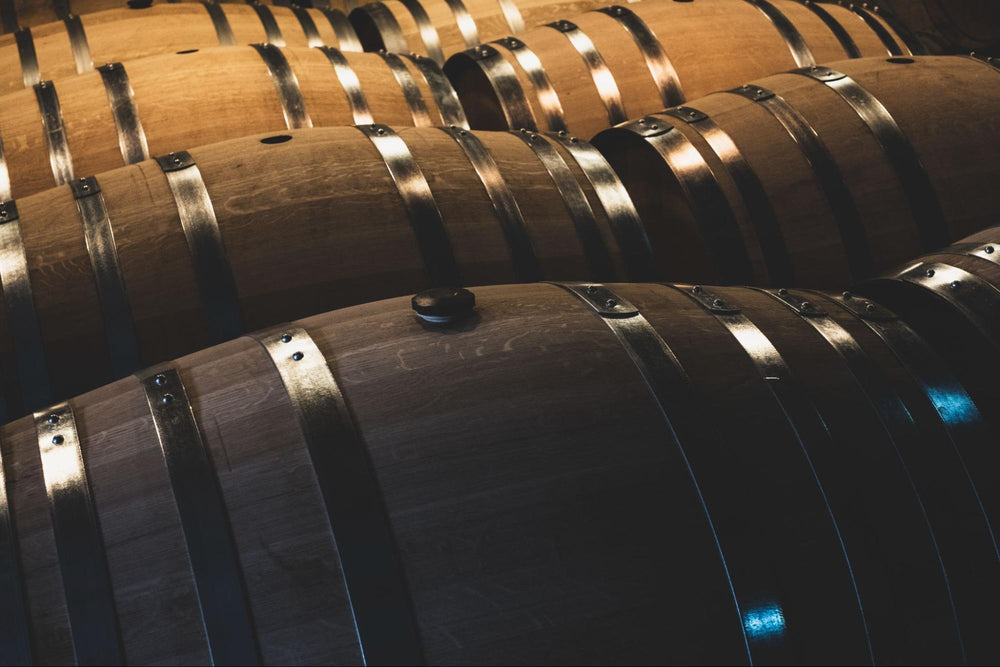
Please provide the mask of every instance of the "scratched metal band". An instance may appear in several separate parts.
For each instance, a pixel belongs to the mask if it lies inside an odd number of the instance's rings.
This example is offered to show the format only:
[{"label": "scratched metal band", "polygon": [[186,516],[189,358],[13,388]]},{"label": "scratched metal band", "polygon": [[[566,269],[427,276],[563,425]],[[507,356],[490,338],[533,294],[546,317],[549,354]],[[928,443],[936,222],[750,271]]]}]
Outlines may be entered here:
[{"label": "scratched metal band", "polygon": [[768,195],[753,169],[748,163],[731,137],[709,117],[701,111],[688,107],[678,107],[662,112],[686,123],[697,131],[705,140],[719,159],[735,184],[745,205],[767,266],[771,282],[790,285],[794,280],[793,264]]},{"label": "scratched metal band", "polygon": [[596,10],[617,20],[632,37],[637,47],[642,53],[648,69],[657,87],[663,106],[670,107],[681,104],[685,99],[677,73],[654,33],[638,15],[623,6],[616,5]]},{"label": "scratched metal band", "polygon": [[812,169],[817,184],[823,192],[837,224],[842,244],[852,275],[856,278],[868,277],[873,272],[874,262],[866,231],[853,198],[840,169],[818,134],[805,117],[773,91],[754,85],[747,85],[724,92],[742,96],[758,104],[772,114],[790,136]]},{"label": "scratched metal band", "polygon": [[944,246],[949,242],[947,228],[943,223],[945,217],[930,180],[912,144],[885,106],[873,95],[845,74],[820,66],[794,70],[794,73],[810,77],[824,84],[837,93],[858,115],[867,126],[882,148],[907,198],[919,236],[926,251]]},{"label": "scratched metal band", "polygon": [[820,18],[836,37],[844,50],[847,57],[852,59],[862,57],[861,53],[852,37],[843,26],[820,4],[811,0],[804,0],[801,4],[811,11],[819,18]]},{"label": "scratched metal band", "polygon": [[466,130],[457,128],[439,128],[444,132],[450,135],[462,149],[479,178],[491,202],[506,239],[516,279],[522,282],[535,282],[542,279],[543,271],[534,251],[525,221],[516,200],[511,192],[490,152],[475,135]]},{"label": "scratched metal band", "polygon": [[155,158],[163,172],[172,193],[191,256],[194,272],[207,322],[207,327],[211,345],[243,335],[244,329],[235,282],[210,196],[197,166],[188,152],[182,151]]},{"label": "scratched metal band", "polygon": [[636,209],[623,184],[602,154],[591,144],[562,132],[547,135],[566,150],[581,169],[593,188],[615,237],[630,281],[646,281],[658,279],[660,274],[650,243]]},{"label": "scratched metal band", "polygon": [[284,325],[252,335],[270,355],[298,419],[324,502],[340,561],[357,632],[366,664],[416,665],[425,663],[409,595],[387,513],[364,443],[329,364],[306,330],[294,325]]},{"label": "scratched metal band", "polygon": [[716,274],[728,283],[741,284],[752,282],[753,274],[749,258],[739,226],[730,204],[715,175],[698,150],[682,132],[673,128],[665,119],[654,116],[649,116],[622,127],[643,137],[656,150],[672,172],[690,205],[715,268]]},{"label": "scratched metal band", "polygon": [[890,55],[894,56],[905,55],[898,44],[892,36],[879,21],[879,20],[862,7],[852,3],[846,6],[848,9],[858,15],[865,23],[880,39]]},{"label": "scratched metal band", "polygon": [[798,67],[809,67],[817,63],[807,43],[791,21],[779,10],[767,0],[745,0],[756,7],[768,18],[787,45],[792,56]]},{"label": "scratched metal band", "polygon": [[432,286],[456,286],[461,284],[459,271],[448,234],[432,192],[419,166],[401,138],[384,124],[358,125],[359,130],[371,141],[381,156],[395,184],[412,227],[430,282]]},{"label": "scratched metal band", "polygon": [[973,274],[960,268],[941,263],[920,263],[899,274],[894,278],[922,287],[943,299],[959,312],[995,345],[1000,345],[1000,292],[995,286]]},{"label": "scratched metal band", "polygon": [[583,60],[589,71],[597,92],[607,111],[610,125],[615,125],[626,121],[627,117],[617,83],[611,71],[590,38],[573,23],[564,19],[553,23],[545,24],[564,35]]},{"label": "scratched metal band", "polygon": [[[435,27],[419,0],[400,0],[411,16],[416,24],[428,55],[439,65],[443,66],[445,59],[439,36]],[[407,52],[412,49],[405,47],[406,39],[400,35],[404,47],[397,52]],[[391,52],[396,50],[389,47],[389,43],[385,42],[386,49]],[[398,31],[398,22],[395,27]]]},{"label": "scratched metal band", "polygon": [[985,243],[971,242],[954,244],[940,251],[942,253],[973,256],[1000,265],[1000,244],[996,243]]},{"label": "scratched metal band", "polygon": [[377,54],[382,58],[391,71],[403,95],[412,116],[414,127],[427,127],[432,125],[425,102],[419,88],[405,64],[398,55],[380,51]]},{"label": "scratched metal band", "polygon": [[592,207],[579,183],[560,153],[545,137],[527,130],[521,130],[513,133],[529,146],[552,180],[572,220],[586,258],[593,279],[601,281],[612,280],[617,276],[611,255],[601,236]]},{"label": "scratched metal band", "polygon": [[823,484],[813,465],[810,451],[834,449],[836,445],[822,416],[803,385],[794,375],[784,358],[762,330],[741,312],[740,308],[729,300],[720,298],[701,286],[683,285],[671,285],[713,315],[728,331],[749,357],[790,426],[822,499],[824,508],[839,545],[842,559],[853,585],[853,593],[864,632],[868,652],[874,662],[867,621],[848,552],[842,537],[840,528]]},{"label": "scratched metal band", "polygon": [[126,71],[122,63],[109,63],[98,68],[104,84],[111,111],[116,125],[120,149],[125,164],[133,164],[149,158],[147,140],[134,101],[132,88]]},{"label": "scratched metal band", "polygon": [[38,409],[51,402],[52,394],[42,338],[33,297],[25,252],[20,229],[18,210],[14,201],[0,202],[0,279],[10,334],[15,352],[19,383],[25,407],[29,410]]},{"label": "scratched metal band", "polygon": [[468,121],[456,92],[452,85],[438,65],[430,58],[415,53],[403,56],[411,61],[418,70],[431,91],[443,125],[449,126],[453,125],[465,129],[470,129]]},{"label": "scratched metal band", "polygon": [[49,504],[76,664],[119,665],[124,663],[118,619],[102,536],[87,475],[74,414],[70,404],[65,402],[33,414],[42,470]]},{"label": "scratched metal band", "polygon": [[212,0],[203,3],[209,15],[216,33],[220,45],[224,46],[235,45],[235,39],[228,20],[223,9],[218,2]]},{"label": "scratched metal band", "polygon": [[70,182],[84,234],[101,308],[107,345],[115,378],[124,377],[141,367],[139,347],[131,310],[122,275],[113,231],[99,183],[95,177],[75,179]]},{"label": "scratched metal band", "polygon": [[363,49],[357,35],[346,16],[340,10],[325,8],[318,8],[327,19],[333,29],[338,41],[338,47],[343,51],[361,52]]},{"label": "scratched metal band", "polygon": [[[374,24],[384,48],[389,52],[404,53],[411,50],[404,35],[397,21],[391,11],[382,2],[374,2],[359,7],[357,11],[364,11]],[[428,52],[439,64],[443,64],[443,53],[438,57],[431,53],[428,46]],[[406,6],[414,0],[400,0]],[[418,27],[421,22],[417,21]]]},{"label": "scratched metal band", "polygon": [[525,31],[525,24],[522,16],[516,4],[513,0],[498,0],[502,12],[503,12],[505,19],[513,34],[519,34]]},{"label": "scratched metal band", "polygon": [[[498,102],[503,111],[508,128],[513,129],[523,128],[537,131],[534,118],[514,69],[492,45],[484,44],[463,53],[481,68],[494,91]],[[446,73],[449,68],[445,66]]]},{"label": "scratched metal band", "polygon": [[718,556],[721,572],[728,586],[748,662],[753,665],[743,620],[743,613],[717,530],[687,452],[694,448],[712,445],[702,417],[702,408],[687,373],[666,342],[635,306],[604,285],[595,284],[553,283],[579,299],[608,326],[641,375],[666,424],[670,440],[668,444],[676,448],[692,485],[692,489],[711,535],[715,552]]},{"label": "scratched metal band", "polygon": [[513,37],[508,37],[492,42],[502,46],[513,55],[522,69],[528,77],[535,91],[536,98],[544,115],[549,131],[563,131],[568,129],[565,120],[563,108],[556,92],[541,62],[535,53],[521,40]]},{"label": "scratched metal band", "polygon": [[16,43],[25,87],[32,87],[41,80],[40,71],[32,35],[30,28],[24,28],[14,33]]},{"label": "scratched metal band", "polygon": [[462,35],[467,47],[472,48],[478,45],[480,42],[476,25],[472,17],[469,13],[462,0],[445,0],[452,12],[459,30]]},{"label": "scratched metal band", "polygon": [[338,80],[345,93],[355,124],[370,124],[374,121],[357,75],[343,54],[338,50],[328,46],[323,46],[318,48],[325,54],[332,65]]},{"label": "scratched metal band", "polygon": [[41,81],[33,87],[38,105],[49,148],[49,161],[56,185],[62,185],[72,180],[73,176],[72,160],[63,123],[60,105],[54,84],[50,81]]},{"label": "scratched metal band", "polygon": [[28,616],[21,577],[21,562],[13,510],[7,488],[6,463],[0,453],[0,663],[7,665],[25,665],[34,664],[32,657]]},{"label": "scratched metal band", "polygon": [[870,9],[889,26],[904,43],[910,54],[917,55],[929,55],[927,48],[903,23],[899,21],[891,11],[884,10],[878,6]]},{"label": "scratched metal band", "polygon": [[268,68],[282,107],[284,118],[288,129],[295,129],[312,127],[312,122],[305,107],[298,80],[281,50],[275,44],[255,44],[251,45],[259,54]]},{"label": "scratched metal band", "polygon": [[241,575],[241,567],[227,511],[209,455],[202,439],[197,421],[179,373],[169,365],[162,365],[137,374],[144,393],[170,480],[184,537],[213,665],[259,664],[260,660],[252,615]]},{"label": "scratched metal band", "polygon": [[258,16],[264,30],[267,43],[279,47],[287,46],[285,40],[269,8],[256,2],[250,2],[249,4]]},{"label": "scratched metal band", "polygon": [[16,9],[14,4],[14,0],[0,0],[0,26],[4,33],[9,33],[16,32],[19,26]]},{"label": "scratched metal band", "polygon": [[293,13],[299,22],[307,42],[307,47],[315,47],[323,45],[324,42],[320,36],[316,25],[308,11],[297,6],[288,7]]},{"label": "scratched metal band", "polygon": [[76,15],[71,14],[63,20],[65,25],[73,53],[77,72],[82,73],[90,71],[94,68],[90,50],[86,35],[80,17]]}]

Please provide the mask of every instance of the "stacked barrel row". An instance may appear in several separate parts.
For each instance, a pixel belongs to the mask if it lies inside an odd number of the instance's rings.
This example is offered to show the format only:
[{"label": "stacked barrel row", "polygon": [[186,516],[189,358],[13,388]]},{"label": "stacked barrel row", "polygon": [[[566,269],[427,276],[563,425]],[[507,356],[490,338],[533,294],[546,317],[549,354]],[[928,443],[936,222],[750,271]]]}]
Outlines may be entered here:
[{"label": "stacked barrel row", "polygon": [[994,598],[1000,587],[994,430],[1000,407],[991,386],[1000,339],[998,254],[1000,68],[988,57],[923,55],[944,50],[900,17],[872,7],[791,0],[645,0],[624,5],[532,0],[390,0],[380,3],[148,3],[34,6],[0,0],[0,62],[0,378],[5,414],[0,443],[0,661],[7,663],[785,663],[996,663]]}]

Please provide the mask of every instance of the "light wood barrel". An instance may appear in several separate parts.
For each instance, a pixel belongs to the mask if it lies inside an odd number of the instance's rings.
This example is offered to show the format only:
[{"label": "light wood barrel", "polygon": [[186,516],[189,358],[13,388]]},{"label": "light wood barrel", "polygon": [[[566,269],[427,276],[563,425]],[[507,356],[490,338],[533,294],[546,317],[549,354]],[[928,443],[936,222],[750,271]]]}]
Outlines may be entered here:
[{"label": "light wood barrel", "polygon": [[[857,286],[858,293],[875,296],[899,311],[947,359],[994,425],[1000,423],[1000,403],[996,387],[1000,349],[1000,267],[997,256],[1000,252],[1000,228],[993,226],[951,245],[908,262],[888,274]],[[965,417],[959,405],[950,414],[957,423]]]},{"label": "light wood barrel", "polygon": [[[122,10],[126,9],[139,10],[155,6],[159,8],[174,4],[183,4],[178,0],[0,0],[0,33],[13,33],[19,29],[35,27],[77,16],[81,17],[110,10]],[[292,3],[282,0],[255,0],[246,4],[261,5],[273,10],[275,6],[287,7],[295,5],[323,10],[335,10],[342,13],[346,13],[370,0],[317,0]],[[229,4],[242,4],[242,0],[217,0]],[[191,0],[199,3],[204,0]]]},{"label": "light wood barrel", "polygon": [[1000,4],[989,0],[888,0],[880,3],[890,16],[894,16],[900,24],[904,25],[925,42],[939,45],[941,49],[953,52],[984,51],[1000,56]]},{"label": "light wood barrel", "polygon": [[998,458],[995,441],[973,407],[961,427],[943,417],[928,378],[952,379],[938,357],[893,314],[817,293],[637,285],[535,285],[475,288],[475,310],[453,290],[424,303],[458,318],[436,325],[414,316],[407,298],[361,306],[266,330],[137,374],[3,427],[3,555],[12,566],[0,571],[10,594],[3,598],[6,662],[195,663],[286,664],[378,664],[834,664],[995,663],[1000,568],[987,516],[997,525]]},{"label": "light wood barrel", "polygon": [[36,85],[0,98],[0,200],[21,197],[64,183],[76,176],[95,174],[156,155],[260,132],[304,127],[383,122],[399,126],[467,125],[456,95],[436,64],[428,59],[379,54],[343,53],[331,48],[280,48],[269,44],[238,47],[223,47],[147,58],[101,67],[96,71]]},{"label": "light wood barrel", "polygon": [[523,33],[527,28],[606,4],[608,0],[387,0],[383,2],[371,2],[352,11],[350,17],[366,50],[372,51],[382,49],[402,53],[414,52],[426,55],[442,64],[451,55],[482,43],[509,35]]},{"label": "light wood barrel", "polygon": [[852,57],[909,54],[909,48],[874,15],[861,10],[870,23],[846,8],[784,0],[696,0],[692,2],[646,2],[608,7],[544,26],[451,57],[445,66],[473,126],[482,129],[517,128],[565,130],[587,139],[605,127],[779,71]]},{"label": "light wood barrel", "polygon": [[142,57],[224,45],[241,45],[266,42],[281,46],[302,47],[328,45],[344,51],[362,51],[361,46],[344,13],[339,11],[229,4],[187,2],[146,7],[141,9],[114,9],[23,30],[0,38],[0,95],[44,81],[89,71],[104,63],[129,61]]},{"label": "light wood barrel", "polygon": [[394,132],[384,125],[318,129],[228,141],[136,164],[5,204],[2,242],[11,259],[0,266],[5,312],[0,328],[4,388],[10,415],[79,393],[147,365],[187,353],[272,323],[438,285],[486,284],[593,276],[645,280],[656,274],[645,235],[623,187],[595,149],[584,143],[519,133],[473,133],[458,129],[414,128]]},{"label": "light wood barrel", "polygon": [[750,284],[795,284],[829,287],[847,284],[849,277],[867,278],[921,252],[937,248],[991,224],[1000,208],[1000,131],[995,111],[1000,105],[1000,71],[976,58],[926,56],[917,58],[861,59],[759,79],[751,85],[718,93],[601,133],[594,139],[631,194],[667,275]]}]

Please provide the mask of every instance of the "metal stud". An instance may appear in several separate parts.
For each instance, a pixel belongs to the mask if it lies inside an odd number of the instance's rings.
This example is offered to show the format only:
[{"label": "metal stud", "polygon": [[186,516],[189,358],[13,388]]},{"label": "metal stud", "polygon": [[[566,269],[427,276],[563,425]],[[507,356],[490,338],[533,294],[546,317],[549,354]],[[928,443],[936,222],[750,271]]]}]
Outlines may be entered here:
[{"label": "metal stud", "polygon": [[300,361],[304,356],[305,355],[301,352],[297,352],[293,353],[291,358],[295,361]]}]

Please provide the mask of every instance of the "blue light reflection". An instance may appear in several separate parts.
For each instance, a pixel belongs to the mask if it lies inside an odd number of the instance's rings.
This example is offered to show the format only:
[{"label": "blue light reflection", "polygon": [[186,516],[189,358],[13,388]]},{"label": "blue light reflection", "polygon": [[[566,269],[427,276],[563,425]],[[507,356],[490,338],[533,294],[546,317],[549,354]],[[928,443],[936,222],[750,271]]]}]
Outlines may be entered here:
[{"label": "blue light reflection", "polygon": [[785,619],[781,608],[778,604],[775,603],[748,609],[744,614],[743,621],[748,638],[754,641],[771,641],[783,638],[785,630]]}]

